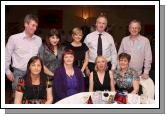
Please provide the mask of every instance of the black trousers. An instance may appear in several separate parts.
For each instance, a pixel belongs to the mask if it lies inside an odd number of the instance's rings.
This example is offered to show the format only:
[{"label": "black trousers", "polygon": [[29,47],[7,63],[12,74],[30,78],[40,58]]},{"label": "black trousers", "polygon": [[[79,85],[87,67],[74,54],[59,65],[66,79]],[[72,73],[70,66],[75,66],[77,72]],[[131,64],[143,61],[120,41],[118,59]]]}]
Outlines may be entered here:
[{"label": "black trousers", "polygon": [[[89,62],[88,65],[88,67],[91,73],[95,68],[95,63]],[[111,62],[108,62],[107,64],[108,66],[109,71],[110,70],[112,66]]]}]

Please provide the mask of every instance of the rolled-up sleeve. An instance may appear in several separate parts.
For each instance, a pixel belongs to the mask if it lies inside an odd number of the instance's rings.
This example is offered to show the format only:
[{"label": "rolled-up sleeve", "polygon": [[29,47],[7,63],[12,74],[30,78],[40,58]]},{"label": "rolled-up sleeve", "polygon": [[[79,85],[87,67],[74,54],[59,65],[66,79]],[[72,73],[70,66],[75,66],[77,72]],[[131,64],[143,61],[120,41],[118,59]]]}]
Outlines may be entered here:
[{"label": "rolled-up sleeve", "polygon": [[145,46],[145,51],[144,64],[144,72],[145,74],[149,74],[150,68],[151,70],[152,57],[152,53],[149,40],[147,38]]},{"label": "rolled-up sleeve", "polygon": [[13,36],[10,36],[6,45],[5,52],[5,73],[7,74],[11,73],[10,68],[9,70],[9,66],[11,63],[11,59],[14,49],[15,44],[14,43],[14,38],[11,37]]},{"label": "rolled-up sleeve", "polygon": [[113,37],[111,40],[112,46],[111,51],[112,56],[111,59],[112,57],[111,61],[112,65],[112,70],[115,70],[117,65],[117,52],[114,42]]}]

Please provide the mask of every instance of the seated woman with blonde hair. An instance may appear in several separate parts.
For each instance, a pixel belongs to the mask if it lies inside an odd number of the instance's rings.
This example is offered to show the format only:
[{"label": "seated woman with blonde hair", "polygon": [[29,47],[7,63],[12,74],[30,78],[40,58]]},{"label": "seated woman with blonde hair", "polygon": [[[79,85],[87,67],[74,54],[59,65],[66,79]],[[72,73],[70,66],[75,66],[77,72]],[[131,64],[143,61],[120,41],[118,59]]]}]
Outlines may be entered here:
[{"label": "seated woman with blonde hair", "polygon": [[90,92],[97,91],[105,91],[103,90],[113,91],[113,92],[115,91],[114,82],[112,71],[109,71],[107,67],[107,62],[106,58],[102,56],[98,56],[95,61],[95,70],[92,72],[91,73],[89,79],[89,90]]},{"label": "seated woman with blonde hair", "polygon": [[26,75],[18,80],[18,84],[16,88],[15,98],[14,103],[17,104],[51,104],[53,100],[52,91],[52,86],[50,82],[48,81],[47,80],[45,75],[44,77],[44,72],[42,60],[37,56],[33,56],[29,61],[27,67]]}]

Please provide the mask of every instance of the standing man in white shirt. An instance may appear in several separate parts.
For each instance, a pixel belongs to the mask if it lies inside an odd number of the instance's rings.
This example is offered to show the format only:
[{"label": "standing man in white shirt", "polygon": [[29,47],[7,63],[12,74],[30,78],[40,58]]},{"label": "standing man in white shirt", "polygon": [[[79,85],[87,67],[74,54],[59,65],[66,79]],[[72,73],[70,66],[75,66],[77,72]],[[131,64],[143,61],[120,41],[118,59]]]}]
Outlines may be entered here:
[{"label": "standing man in white shirt", "polygon": [[[14,93],[16,88],[18,82],[18,78],[23,77],[27,69],[27,64],[29,60],[32,56],[36,56],[40,47],[42,43],[42,41],[40,37],[34,34],[37,28],[38,24],[38,19],[35,15],[29,14],[25,16],[24,21],[24,31],[21,33],[15,34],[9,37],[8,41],[6,45],[5,52],[5,72],[7,77],[11,82],[12,80],[12,88]],[[12,72],[9,67],[11,64],[12,66],[14,71]],[[12,63],[11,61],[12,59]]]},{"label": "standing man in white shirt", "polygon": [[96,31],[93,32],[87,35],[84,41],[84,42],[88,47],[89,48],[88,55],[89,60],[88,67],[90,71],[93,71],[95,66],[95,60],[97,56],[103,56],[107,59],[108,63],[108,69],[111,70],[115,70],[117,63],[117,53],[114,42],[113,38],[109,33],[105,32],[105,28],[107,27],[107,19],[105,15],[104,14],[100,14],[102,15],[99,15],[96,21]]},{"label": "standing man in white shirt", "polygon": [[[143,79],[147,79],[149,76],[149,72],[151,68],[152,58],[152,53],[149,40],[145,37],[141,35],[140,36],[141,25],[140,21],[136,20],[132,20],[129,24],[129,29],[130,35],[123,38],[120,46],[118,54],[121,54],[122,52],[129,53],[127,54],[131,55],[131,60],[129,66],[131,68],[135,69],[138,73],[138,74],[142,76]],[[142,70],[144,66],[144,71],[142,71]]]}]

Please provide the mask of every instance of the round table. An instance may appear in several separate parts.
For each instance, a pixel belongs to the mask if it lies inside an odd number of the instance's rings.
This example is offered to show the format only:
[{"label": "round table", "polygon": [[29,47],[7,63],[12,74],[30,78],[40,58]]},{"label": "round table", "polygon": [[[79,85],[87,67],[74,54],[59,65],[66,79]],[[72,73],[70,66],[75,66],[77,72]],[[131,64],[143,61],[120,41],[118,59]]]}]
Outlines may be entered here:
[{"label": "round table", "polygon": [[[55,103],[56,104],[86,104],[86,103],[90,96],[91,96],[93,103],[94,104],[105,104],[109,102],[107,102],[108,100],[109,95],[108,97],[104,97],[103,94],[105,92],[101,91],[96,91],[98,92],[83,92],[75,94],[71,96],[65,98]],[[127,94],[128,103],[126,104],[140,104],[141,102],[141,96],[136,95],[138,94],[133,95],[135,94]],[[147,98],[146,100],[146,98],[142,96],[142,98],[145,98],[145,101],[142,101],[142,103],[147,104],[153,104],[154,102],[154,100],[150,98]],[[108,92],[110,96],[112,93],[112,95],[116,94],[112,92]],[[115,101],[113,104],[116,103]]]}]

